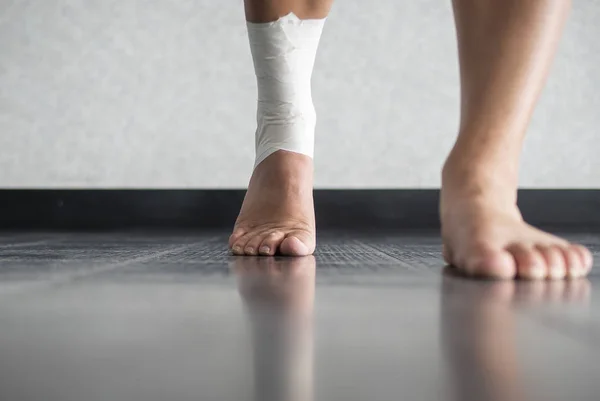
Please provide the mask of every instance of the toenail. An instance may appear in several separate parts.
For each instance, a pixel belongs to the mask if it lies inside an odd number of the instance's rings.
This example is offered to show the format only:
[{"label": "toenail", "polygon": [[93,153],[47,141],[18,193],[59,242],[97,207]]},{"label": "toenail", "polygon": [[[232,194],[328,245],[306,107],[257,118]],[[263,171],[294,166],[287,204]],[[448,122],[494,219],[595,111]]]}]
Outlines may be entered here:
[{"label": "toenail", "polygon": [[266,254],[270,253],[270,248],[268,246],[264,246],[260,248],[260,252],[263,253],[268,253]]},{"label": "toenail", "polygon": [[561,278],[565,275],[564,274],[563,270],[559,267],[551,267],[550,270],[549,274],[550,278]]},{"label": "toenail", "polygon": [[234,246],[232,249],[234,253],[241,253],[241,247],[239,246]]},{"label": "toenail", "polygon": [[248,247],[247,249],[246,247],[246,252],[250,254],[253,254],[254,252],[254,248],[250,247]]},{"label": "toenail", "polygon": [[539,278],[543,278],[545,275],[545,270],[544,266],[536,265],[538,266],[533,266],[530,271],[532,277]]}]

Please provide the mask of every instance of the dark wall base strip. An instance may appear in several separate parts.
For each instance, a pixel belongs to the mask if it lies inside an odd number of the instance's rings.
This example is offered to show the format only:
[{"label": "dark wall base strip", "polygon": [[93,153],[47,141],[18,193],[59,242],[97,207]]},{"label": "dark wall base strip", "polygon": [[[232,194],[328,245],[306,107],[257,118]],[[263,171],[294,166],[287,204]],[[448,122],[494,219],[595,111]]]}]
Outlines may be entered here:
[{"label": "dark wall base strip", "polygon": [[[198,228],[212,229],[229,228],[233,225],[244,195],[242,190],[43,190],[0,190],[0,229],[101,229],[156,228],[175,229]],[[315,190],[315,203],[318,227],[340,229],[438,229],[438,190],[400,190]],[[531,189],[519,191],[519,205],[527,221],[540,227],[600,229],[600,190],[541,190]]]}]

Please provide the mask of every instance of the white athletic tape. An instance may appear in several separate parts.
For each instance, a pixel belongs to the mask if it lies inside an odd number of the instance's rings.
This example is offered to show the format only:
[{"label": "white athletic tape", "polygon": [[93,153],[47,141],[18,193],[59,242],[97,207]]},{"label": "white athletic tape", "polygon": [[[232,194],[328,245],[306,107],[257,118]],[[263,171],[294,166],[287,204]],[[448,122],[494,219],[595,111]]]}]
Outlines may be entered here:
[{"label": "white athletic tape", "polygon": [[278,150],[285,150],[313,157],[314,151],[314,136],[316,121],[316,115],[312,100],[311,89],[311,78],[317,50],[325,19],[300,20],[295,14],[291,13],[273,22],[265,23],[247,23],[248,34],[257,80],[258,92],[257,129],[255,138],[256,156],[255,167],[267,157]]}]

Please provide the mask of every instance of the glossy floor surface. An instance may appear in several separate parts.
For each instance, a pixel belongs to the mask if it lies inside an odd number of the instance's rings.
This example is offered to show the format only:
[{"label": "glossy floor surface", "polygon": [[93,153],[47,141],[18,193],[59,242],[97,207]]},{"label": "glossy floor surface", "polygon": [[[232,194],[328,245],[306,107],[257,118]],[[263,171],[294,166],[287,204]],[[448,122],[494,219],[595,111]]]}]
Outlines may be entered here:
[{"label": "glossy floor surface", "polygon": [[[50,234],[4,233],[0,235],[0,400],[88,401],[269,400],[287,401],[382,400],[600,400],[600,284],[599,265],[586,280],[528,283],[469,281],[444,271],[439,238],[433,234],[346,234],[322,233],[317,255],[305,258],[230,257],[225,247],[227,233],[162,234],[156,233]],[[600,235],[579,233],[569,237],[590,246],[600,261]]]}]

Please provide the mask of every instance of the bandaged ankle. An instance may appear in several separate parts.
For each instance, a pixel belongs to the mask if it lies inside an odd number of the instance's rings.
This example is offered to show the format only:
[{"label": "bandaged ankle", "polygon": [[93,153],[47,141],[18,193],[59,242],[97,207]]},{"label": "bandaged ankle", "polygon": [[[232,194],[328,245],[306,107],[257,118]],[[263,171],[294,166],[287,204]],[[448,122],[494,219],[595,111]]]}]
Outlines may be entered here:
[{"label": "bandaged ankle", "polygon": [[277,150],[285,150],[313,157],[314,149],[314,134],[316,122],[316,115],[312,100],[311,89],[311,77],[318,46],[325,20],[300,20],[295,14],[291,13],[273,22],[267,23],[247,23],[248,34],[257,79],[258,93],[257,128],[255,139],[256,155],[255,166]]}]

